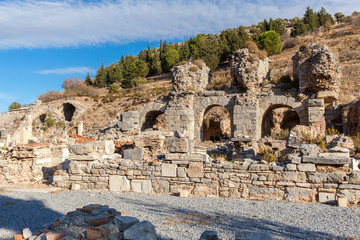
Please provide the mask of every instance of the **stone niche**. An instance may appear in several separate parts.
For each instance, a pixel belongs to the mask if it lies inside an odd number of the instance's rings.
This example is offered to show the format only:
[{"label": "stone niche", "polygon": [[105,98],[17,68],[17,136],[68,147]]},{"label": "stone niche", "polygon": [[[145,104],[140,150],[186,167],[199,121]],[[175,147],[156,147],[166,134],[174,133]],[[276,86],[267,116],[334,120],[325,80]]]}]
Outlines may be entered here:
[{"label": "stone niche", "polygon": [[257,90],[257,89],[264,80],[269,80],[270,74],[269,63],[269,59],[266,55],[262,56],[261,51],[256,50],[254,53],[249,51],[246,47],[236,51],[232,57],[230,64],[230,73],[234,81],[240,88],[253,92]]},{"label": "stone niche", "polygon": [[332,53],[326,45],[312,43],[302,48],[293,57],[293,73],[295,82],[298,82],[300,92],[310,94],[317,93],[319,98],[324,98],[328,103],[327,98],[336,99],[339,88],[339,80],[341,76],[341,72],[339,64],[334,53]]},{"label": "stone niche", "polygon": [[178,92],[189,91],[199,92],[203,92],[209,82],[210,78],[210,69],[204,64],[206,63],[196,64],[189,62],[183,65],[175,66],[173,70],[173,78],[172,82],[174,90]]}]

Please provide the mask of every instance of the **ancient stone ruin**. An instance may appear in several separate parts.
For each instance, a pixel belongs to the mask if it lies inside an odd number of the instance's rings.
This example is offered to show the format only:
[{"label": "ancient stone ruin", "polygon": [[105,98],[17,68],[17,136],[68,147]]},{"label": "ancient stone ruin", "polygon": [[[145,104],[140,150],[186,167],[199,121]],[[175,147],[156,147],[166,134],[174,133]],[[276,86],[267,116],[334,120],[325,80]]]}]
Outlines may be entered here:
[{"label": "ancient stone ruin", "polygon": [[[65,102],[53,109],[44,109],[40,103],[18,113],[25,118],[7,129],[2,126],[1,139],[10,150],[4,152],[0,160],[0,181],[10,183],[22,183],[46,180],[54,186],[75,190],[104,189],[116,192],[129,191],[147,193],[177,194],[181,196],[209,196],[254,199],[266,199],[330,203],[358,204],[360,200],[360,182],[359,161],[355,157],[353,140],[343,134],[355,134],[359,131],[357,118],[358,102],[342,107],[337,100],[338,82],[340,71],[335,57],[326,46],[311,44],[298,51],[294,58],[294,79],[299,82],[299,88],[285,93],[275,86],[268,83],[269,69],[267,57],[244,49],[237,51],[231,61],[230,69],[234,84],[231,91],[210,91],[206,89],[210,75],[208,67],[188,63],[175,67],[173,71],[173,90],[168,96],[146,104],[138,111],[121,112],[106,128],[95,132],[83,133],[89,138],[97,141],[81,143],[63,133],[50,141],[30,144],[34,131],[32,122],[50,118],[49,114],[67,124],[78,117],[83,109],[75,102]],[[0,116],[14,122],[13,111]],[[328,128],[334,131],[325,135]],[[208,140],[218,142],[212,145]]]}]

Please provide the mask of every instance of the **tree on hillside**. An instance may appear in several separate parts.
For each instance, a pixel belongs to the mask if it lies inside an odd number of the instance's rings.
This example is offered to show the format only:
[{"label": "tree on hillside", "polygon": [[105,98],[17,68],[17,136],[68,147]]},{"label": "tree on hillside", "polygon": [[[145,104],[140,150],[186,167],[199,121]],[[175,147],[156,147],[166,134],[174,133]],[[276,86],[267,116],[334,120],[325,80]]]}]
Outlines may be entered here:
[{"label": "tree on hillside", "polygon": [[334,14],[335,17],[338,23],[339,22],[340,23],[345,22],[346,18],[344,14],[340,12],[338,12]]},{"label": "tree on hillside", "polygon": [[320,26],[326,26],[328,24],[333,25],[335,23],[333,17],[332,18],[331,14],[327,13],[324,7],[322,7],[320,11],[317,13],[318,17],[318,19]]},{"label": "tree on hillside", "polygon": [[307,7],[307,9],[304,15],[304,16],[303,20],[305,24],[309,24],[308,25],[312,31],[320,26],[318,17],[316,13],[309,7]]},{"label": "tree on hillside", "polygon": [[15,101],[11,103],[8,108],[9,111],[21,108],[21,104],[17,102],[16,103]]},{"label": "tree on hillside", "polygon": [[140,77],[145,77],[148,75],[149,71],[149,69],[146,62],[142,60],[137,60],[131,64],[126,74],[125,78],[128,79],[132,79]]},{"label": "tree on hillside", "polygon": [[271,30],[261,34],[259,37],[259,42],[258,40],[259,45],[261,48],[266,50],[269,54],[273,54],[281,52],[283,46],[281,43],[280,35],[276,32]]},{"label": "tree on hillside", "polygon": [[94,85],[98,87],[104,87],[106,84],[107,76],[107,72],[105,68],[104,69],[104,65],[103,62],[101,66],[98,70],[95,78]]},{"label": "tree on hillside", "polygon": [[189,46],[191,54],[191,58],[196,59],[203,59],[203,60],[210,69],[213,70],[219,65],[221,52],[220,49],[220,45],[218,39],[215,35],[211,34],[206,35],[204,34],[199,34],[194,38],[190,39],[189,44]]},{"label": "tree on hillside", "polygon": [[172,67],[176,65],[179,61],[179,53],[178,51],[174,49],[170,49],[170,50],[166,52],[163,56],[162,63],[162,68],[164,72],[166,72],[170,71]]},{"label": "tree on hillside", "polygon": [[88,72],[85,80],[85,83],[88,85],[92,85],[91,78],[89,73]]},{"label": "tree on hillside", "polygon": [[248,39],[248,35],[243,27],[240,27],[236,29],[228,29],[220,33],[220,39],[221,57],[221,61],[225,61],[229,59],[237,49],[239,49],[244,46],[245,43]]},{"label": "tree on hillside", "polygon": [[181,47],[179,51],[179,53],[180,61],[185,60],[186,60],[190,59],[191,55],[191,54],[188,41],[185,41]]},{"label": "tree on hillside", "polygon": [[293,28],[291,32],[291,36],[294,37],[301,35],[305,33],[310,33],[312,32],[311,29],[308,24],[305,24],[305,23],[301,21],[298,21],[293,24]]},{"label": "tree on hillside", "polygon": [[160,59],[159,54],[156,49],[155,47],[152,51],[153,52],[149,62],[148,64],[149,68],[149,75],[153,75],[160,74],[162,72]]}]

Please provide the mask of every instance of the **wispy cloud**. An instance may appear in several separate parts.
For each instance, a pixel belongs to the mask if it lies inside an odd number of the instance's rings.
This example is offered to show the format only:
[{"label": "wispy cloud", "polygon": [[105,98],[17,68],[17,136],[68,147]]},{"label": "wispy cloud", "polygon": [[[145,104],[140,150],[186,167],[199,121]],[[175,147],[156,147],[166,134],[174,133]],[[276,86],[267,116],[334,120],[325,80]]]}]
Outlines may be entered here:
[{"label": "wispy cloud", "polygon": [[307,6],[312,6],[316,11],[323,5],[331,14],[339,11],[347,14],[360,9],[360,0],[320,0],[316,1],[304,0],[219,0],[156,0],[150,1],[140,0],[98,1],[91,3],[79,0],[69,0],[65,1],[55,0],[32,0],[28,1],[16,0],[5,0],[0,2],[0,49],[27,48],[72,47],[87,45],[94,45],[111,42],[116,43],[126,43],[139,40],[148,41],[189,37],[199,32],[212,33],[217,32],[222,29],[244,25],[251,25],[269,17],[277,17],[288,18],[296,16],[302,16]]},{"label": "wispy cloud", "polygon": [[11,102],[16,100],[16,98],[6,93],[4,93],[0,92],[0,100],[7,102]]},{"label": "wispy cloud", "polygon": [[39,74],[46,75],[53,74],[58,75],[77,74],[95,73],[96,72],[95,70],[88,67],[68,67],[64,68],[59,68],[53,69],[43,70],[36,72]]}]

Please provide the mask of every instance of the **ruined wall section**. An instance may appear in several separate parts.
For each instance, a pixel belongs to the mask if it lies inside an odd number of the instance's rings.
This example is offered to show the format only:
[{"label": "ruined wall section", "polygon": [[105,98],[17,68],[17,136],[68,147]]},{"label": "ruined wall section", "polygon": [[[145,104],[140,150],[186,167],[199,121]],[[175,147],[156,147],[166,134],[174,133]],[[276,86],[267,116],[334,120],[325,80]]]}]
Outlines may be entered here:
[{"label": "ruined wall section", "polygon": [[165,158],[172,160],[147,162],[122,159],[114,159],[101,162],[95,161],[75,160],[75,163],[71,163],[69,173],[61,172],[53,178],[55,186],[77,189],[110,189],[110,191],[129,191],[145,193],[158,193],[177,194],[188,193],[195,196],[205,196],[228,197],[251,199],[259,199],[286,200],[294,202],[318,202],[335,203],[336,198],[345,197],[352,203],[357,204],[360,200],[360,172],[334,171],[327,172],[322,170],[321,165],[334,164],[345,166],[351,162],[349,158],[330,159],[307,156],[302,158],[293,156],[291,162],[282,166],[254,163],[243,163],[237,164],[229,162],[218,163],[206,161],[203,155],[199,154],[188,157],[183,154],[170,154]]}]

